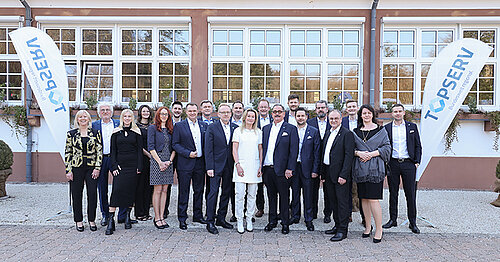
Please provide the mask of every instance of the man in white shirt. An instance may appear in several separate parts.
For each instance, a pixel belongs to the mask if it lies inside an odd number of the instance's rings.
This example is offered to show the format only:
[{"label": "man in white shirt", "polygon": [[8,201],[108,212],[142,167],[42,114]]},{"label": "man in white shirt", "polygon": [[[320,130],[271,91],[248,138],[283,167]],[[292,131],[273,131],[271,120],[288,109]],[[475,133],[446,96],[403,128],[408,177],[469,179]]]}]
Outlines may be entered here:
[{"label": "man in white shirt", "polygon": [[203,121],[209,125],[213,123],[213,122],[219,118],[216,117],[212,117],[212,114],[214,110],[214,106],[212,102],[209,100],[203,100],[200,104],[202,115],[197,119]]},{"label": "man in white shirt", "polygon": [[390,172],[387,176],[390,196],[389,200],[390,220],[382,227],[386,229],[397,226],[398,206],[398,198],[400,179],[402,180],[407,204],[407,210],[409,223],[409,227],[413,233],[418,234],[420,231],[416,224],[416,170],[421,160],[422,149],[418,129],[416,124],[404,121],[405,110],[403,104],[395,104],[392,109],[393,122],[388,123],[385,127],[392,145],[392,152],[391,159],[389,163],[390,168]]},{"label": "man in white shirt", "polygon": [[297,110],[300,106],[300,102],[299,97],[297,94],[290,94],[288,97],[288,103],[289,111],[286,112],[284,119],[284,121],[291,124],[295,126],[297,126],[297,122],[295,118],[295,115]]},{"label": "man in white shirt", "polygon": [[[268,100],[264,99],[261,99],[258,104],[258,109],[259,115],[257,125],[257,127],[261,129],[265,126],[271,123],[273,120],[270,114],[269,113],[270,109],[270,105]],[[256,199],[257,212],[255,213],[255,217],[262,217],[264,213],[265,200],[264,195],[264,184],[263,182],[258,184],[258,187]]]}]

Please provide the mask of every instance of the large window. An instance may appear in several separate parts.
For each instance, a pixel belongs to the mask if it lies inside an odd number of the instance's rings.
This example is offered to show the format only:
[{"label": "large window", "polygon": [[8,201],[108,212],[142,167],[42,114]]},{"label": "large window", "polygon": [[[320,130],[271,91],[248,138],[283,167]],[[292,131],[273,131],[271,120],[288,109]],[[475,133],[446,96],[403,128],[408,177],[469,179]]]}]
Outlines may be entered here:
[{"label": "large window", "polygon": [[[361,87],[361,50],[362,34],[359,26],[326,26],[288,25],[282,26],[270,25],[248,26],[228,26],[216,25],[210,29],[210,98],[214,101],[233,102],[237,100],[242,100],[244,104],[249,104],[257,99],[265,98],[272,103],[286,103],[288,94],[297,94],[300,98],[301,103],[307,106],[313,106],[316,101],[323,99],[331,102],[335,99],[359,98]],[[239,69],[231,71],[231,66]]]},{"label": "large window", "polygon": [[43,29],[49,34],[59,47],[65,61],[68,78],[69,98],[71,103],[82,104],[88,96],[92,96],[99,100],[103,100],[126,105],[133,98],[139,103],[158,104],[164,102],[168,97],[183,102],[190,102],[190,56],[191,40],[190,31],[187,25],[166,26],[148,25],[137,27],[123,26],[119,24],[58,26],[58,25],[42,25]]},{"label": "large window", "polygon": [[18,61],[0,61],[0,89],[5,95],[4,99],[8,102],[11,101],[21,101],[22,95],[22,76],[21,63]]},{"label": "large window", "polygon": [[18,28],[12,27],[1,27],[0,25],[0,55],[5,54],[16,54],[16,52],[9,35],[8,34],[8,33],[13,31],[17,29]]}]

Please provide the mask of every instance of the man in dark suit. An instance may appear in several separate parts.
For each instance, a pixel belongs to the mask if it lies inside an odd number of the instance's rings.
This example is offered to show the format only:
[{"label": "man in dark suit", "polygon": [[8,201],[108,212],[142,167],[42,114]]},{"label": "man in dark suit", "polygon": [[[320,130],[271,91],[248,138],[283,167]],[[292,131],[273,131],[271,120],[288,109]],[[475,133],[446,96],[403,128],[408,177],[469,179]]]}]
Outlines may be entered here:
[{"label": "man in dark suit", "polygon": [[313,219],[312,198],[313,183],[311,179],[318,177],[320,164],[320,135],[318,129],[307,124],[307,113],[305,109],[301,107],[299,107],[296,112],[296,117],[299,140],[299,148],[297,162],[294,175],[292,177],[292,218],[291,223],[294,224],[299,223],[301,211],[300,197],[302,188],[303,193],[304,207],[304,213],[305,223],[308,231],[314,231]]},{"label": "man in dark suit", "polygon": [[278,193],[280,198],[280,210],[282,225],[282,234],[289,234],[289,180],[293,175],[296,166],[298,153],[298,133],[296,127],[283,121],[284,113],[284,107],[280,104],[273,105],[273,123],[264,127],[263,130],[263,179],[267,189],[269,208],[269,221],[264,230],[269,232],[277,226],[277,207]]},{"label": "man in dark suit", "polygon": [[[307,124],[312,126],[318,129],[320,134],[321,141],[320,142],[322,146],[324,136],[327,130],[331,128],[330,124],[327,118],[328,108],[328,103],[324,100],[317,101],[315,107],[315,111],[318,116],[307,120]],[[312,179],[313,187],[313,218],[316,219],[317,218],[319,199],[320,177],[322,176],[322,172],[321,168],[320,168],[318,177]],[[331,223],[331,218],[332,210],[331,210],[327,192],[325,187],[323,185],[324,203],[324,210],[323,208],[324,220],[323,218],[324,223]]]},{"label": "man in dark suit", "polygon": [[222,180],[222,193],[221,193],[216,225],[228,229],[232,229],[233,225],[225,221],[230,197],[234,162],[232,155],[232,137],[234,130],[238,127],[235,123],[230,123],[231,109],[229,105],[225,104],[221,104],[218,109],[218,115],[220,119],[208,126],[205,137],[205,160],[207,172],[210,182],[210,188],[207,200],[207,221],[208,223],[206,227],[208,231],[213,234],[218,234],[218,230],[215,225],[215,212],[217,204],[217,198],[219,194],[219,189]]},{"label": "man in dark suit", "polygon": [[[102,215],[101,226],[107,226],[107,218],[109,214],[108,184],[108,175],[111,168],[111,156],[110,152],[111,136],[115,127],[119,126],[119,120],[112,119],[113,111],[113,107],[110,103],[102,102],[98,104],[98,114],[101,120],[97,120],[92,123],[92,129],[101,133],[101,142],[103,146],[103,157],[98,182],[99,202]],[[126,209],[121,208],[118,217],[119,222],[125,220]]]},{"label": "man in dark suit", "polygon": [[[261,129],[266,125],[272,123],[273,120],[271,115],[269,113],[270,109],[270,105],[268,100],[264,99],[259,100],[258,108],[259,116],[257,120],[257,127]],[[263,182],[258,184],[258,187],[256,199],[257,212],[255,213],[255,217],[262,217],[264,213],[265,200],[264,197],[264,184]]]},{"label": "man in dark suit", "polygon": [[296,126],[297,124],[295,117],[296,111],[300,106],[300,100],[298,95],[296,94],[290,94],[288,97],[288,103],[289,111],[286,112],[284,117],[284,121],[293,125]]},{"label": "man in dark suit", "polygon": [[398,197],[400,181],[401,177],[407,203],[407,207],[409,226],[412,232],[417,234],[421,233],[416,224],[416,170],[421,160],[422,148],[418,130],[416,124],[404,120],[405,111],[403,104],[395,104],[392,109],[392,114],[394,121],[385,125],[386,130],[391,141],[392,151],[391,159],[389,163],[390,172],[387,176],[390,196],[389,204],[390,216],[390,220],[382,227],[386,229],[397,226],[398,206]]},{"label": "man in dark suit", "polygon": [[191,180],[193,188],[193,222],[198,222],[206,225],[206,221],[203,217],[202,208],[205,174],[205,163],[204,159],[203,148],[205,137],[205,132],[208,126],[205,122],[197,121],[198,105],[194,103],[188,103],[186,106],[187,119],[177,123],[174,127],[172,138],[173,149],[176,153],[177,157],[177,172],[179,185],[178,202],[178,212],[179,228],[183,230],[187,229],[187,224],[186,222]]},{"label": "man in dark suit", "polygon": [[348,228],[350,213],[350,189],[351,171],[354,154],[354,133],[341,126],[341,112],[334,110],[329,113],[329,121],[332,127],[326,132],[323,146],[324,150],[323,163],[326,175],[323,179],[328,193],[335,223],[335,226],[330,230],[328,230],[324,233],[335,235],[329,240],[334,241],[341,241],[347,237]]}]

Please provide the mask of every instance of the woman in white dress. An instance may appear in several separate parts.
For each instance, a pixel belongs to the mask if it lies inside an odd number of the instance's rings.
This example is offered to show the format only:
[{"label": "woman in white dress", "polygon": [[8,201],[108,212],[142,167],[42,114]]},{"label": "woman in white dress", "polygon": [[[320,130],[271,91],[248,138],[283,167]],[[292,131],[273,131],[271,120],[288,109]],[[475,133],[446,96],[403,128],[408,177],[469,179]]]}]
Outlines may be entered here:
[{"label": "woman in white dress", "polygon": [[257,128],[257,112],[253,109],[247,109],[242,116],[242,125],[235,130],[233,134],[233,154],[235,165],[233,176],[233,182],[235,182],[236,215],[237,221],[237,229],[240,234],[244,234],[244,227],[243,216],[245,194],[247,198],[246,213],[247,231],[252,232],[253,230],[252,218],[256,207],[256,196],[258,184],[262,182],[261,164],[262,158],[262,135],[261,130]]}]

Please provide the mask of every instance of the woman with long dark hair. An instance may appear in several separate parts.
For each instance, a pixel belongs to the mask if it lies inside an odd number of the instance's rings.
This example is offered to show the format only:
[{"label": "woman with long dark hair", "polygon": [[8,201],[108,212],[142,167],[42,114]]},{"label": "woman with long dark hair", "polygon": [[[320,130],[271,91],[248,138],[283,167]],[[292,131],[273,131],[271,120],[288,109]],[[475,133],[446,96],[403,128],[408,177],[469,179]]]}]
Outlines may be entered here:
[{"label": "woman with long dark hair", "polygon": [[353,130],[355,134],[355,159],[353,165],[353,181],[357,183],[359,199],[362,199],[362,206],[366,223],[365,230],[362,235],[363,238],[368,238],[372,232],[371,219],[373,215],[376,230],[372,242],[377,243],[381,242],[382,236],[382,213],[379,200],[383,197],[383,183],[385,176],[385,163],[390,159],[391,147],[387,132],[383,126],[378,125],[374,109],[369,105],[362,105],[358,112],[358,127]]},{"label": "woman with long dark hair", "polygon": [[130,216],[131,210],[135,200],[135,194],[138,178],[142,170],[143,156],[142,147],[143,149],[141,132],[134,121],[134,113],[129,108],[122,111],[120,118],[120,124],[113,132],[111,139],[111,162],[113,178],[113,184],[109,207],[108,225],[105,234],[110,236],[115,229],[114,214],[117,207],[126,208],[125,229],[130,229],[132,226]]},{"label": "woman with long dark hair", "polygon": [[174,175],[173,165],[172,164],[175,156],[175,152],[172,148],[172,136],[173,128],[172,115],[170,111],[167,107],[160,107],[156,112],[154,125],[148,126],[148,149],[152,157],[150,160],[150,185],[154,186],[153,195],[154,220],[153,221],[154,225],[159,229],[169,228],[169,226],[163,218],[168,188],[173,183]]},{"label": "woman with long dark hair", "polygon": [[142,172],[139,178],[136,191],[135,212],[136,219],[140,221],[146,221],[152,219],[152,218],[149,214],[150,207],[152,195],[152,187],[150,184],[150,163],[151,155],[147,147],[147,128],[151,125],[153,117],[153,113],[151,109],[148,105],[141,105],[138,110],[138,114],[137,125],[139,127],[143,141],[143,167]]},{"label": "woman with long dark hair", "polygon": [[100,135],[98,131],[92,129],[91,118],[90,114],[86,110],[81,110],[76,113],[74,123],[75,129],[68,131],[66,140],[65,151],[66,178],[69,180],[73,205],[74,222],[76,223],[76,229],[80,232],[84,231],[82,208],[82,195],[85,182],[87,189],[87,213],[91,232],[98,230],[95,222],[97,203],[97,179],[100,173],[100,168],[102,161],[102,147]]}]

